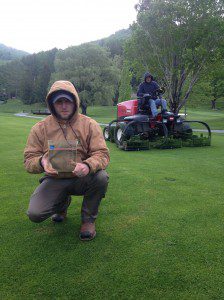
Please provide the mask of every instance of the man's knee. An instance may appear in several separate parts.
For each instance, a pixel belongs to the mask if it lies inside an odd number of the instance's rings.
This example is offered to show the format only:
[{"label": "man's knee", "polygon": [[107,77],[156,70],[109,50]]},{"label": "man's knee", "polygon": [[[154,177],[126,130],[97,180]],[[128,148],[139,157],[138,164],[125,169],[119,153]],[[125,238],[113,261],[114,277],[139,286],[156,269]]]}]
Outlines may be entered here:
[{"label": "man's knee", "polygon": [[109,180],[109,177],[106,171],[105,170],[101,170],[99,171],[93,175],[92,179],[89,183],[89,189],[98,193],[102,194],[102,197],[105,197],[105,193],[106,193]]},{"label": "man's knee", "polygon": [[107,190],[109,179],[109,177],[106,171],[105,170],[101,170],[93,174],[92,173],[87,184],[87,188],[85,193],[83,194],[86,196],[90,196],[91,199],[97,197],[95,198],[100,199],[104,198]]},{"label": "man's knee", "polygon": [[105,170],[101,170],[99,171],[96,173],[95,173],[94,177],[94,181],[97,186],[102,187],[107,187],[109,179],[109,177],[106,171]]},{"label": "man's knee", "polygon": [[30,220],[31,221],[37,223],[39,223],[45,220],[41,214],[42,213],[38,213],[37,211],[32,210],[28,210],[27,213],[27,215]]}]

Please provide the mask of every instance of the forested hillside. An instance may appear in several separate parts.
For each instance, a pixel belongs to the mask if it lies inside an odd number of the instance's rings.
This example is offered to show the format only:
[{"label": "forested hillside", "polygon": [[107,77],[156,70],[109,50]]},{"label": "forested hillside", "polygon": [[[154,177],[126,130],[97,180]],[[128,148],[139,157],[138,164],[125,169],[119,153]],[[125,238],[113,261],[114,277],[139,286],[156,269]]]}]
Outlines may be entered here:
[{"label": "forested hillside", "polygon": [[119,31],[112,35],[107,38],[101,39],[93,42],[94,44],[98,44],[98,45],[109,49],[111,57],[113,57],[113,59],[116,55],[121,56],[123,56],[124,46],[127,39],[131,37],[131,30],[130,28],[128,29],[124,29]]},{"label": "forested hillside", "polygon": [[171,110],[177,112],[186,105],[191,106],[210,105],[211,99],[218,99],[219,103],[224,98],[224,23],[223,14],[224,6],[223,1],[188,0],[169,0],[165,1],[155,0],[140,0],[136,7],[137,21],[128,29],[119,31],[107,38],[68,48],[64,50],[53,49],[48,51],[26,56],[0,66],[0,99],[16,97],[21,98],[24,103],[30,103],[43,102],[49,85],[55,80],[61,79],[70,80],[78,89],[81,99],[89,105],[112,105],[135,96],[139,84],[145,71],[150,71],[158,83],[166,89],[165,97],[168,101]]},{"label": "forested hillside", "polygon": [[54,62],[57,49],[52,49],[51,51],[41,52],[36,54],[25,56],[21,59],[14,60],[11,62],[0,66],[0,100],[4,100],[8,98],[21,98],[23,102],[27,104],[39,102],[43,102],[45,97],[48,85],[51,75],[54,71]]},{"label": "forested hillside", "polygon": [[20,59],[15,60],[0,67],[0,100],[4,100],[8,98],[21,98],[24,103],[28,104],[40,102],[44,102],[48,87],[55,80],[64,79],[73,82],[80,94],[81,100],[87,103],[87,105],[112,105],[118,101],[118,93],[121,71],[123,60],[123,48],[127,38],[130,36],[130,30],[122,30],[107,38],[77,46],[70,47],[64,50],[52,49],[52,50],[26,56]]}]

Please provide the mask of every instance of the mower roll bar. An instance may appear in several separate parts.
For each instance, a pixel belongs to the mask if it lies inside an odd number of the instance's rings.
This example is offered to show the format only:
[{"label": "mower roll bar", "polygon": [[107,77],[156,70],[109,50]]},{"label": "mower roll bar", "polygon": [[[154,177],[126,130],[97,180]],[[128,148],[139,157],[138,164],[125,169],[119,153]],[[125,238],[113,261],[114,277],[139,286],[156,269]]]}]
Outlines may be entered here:
[{"label": "mower roll bar", "polygon": [[120,120],[116,119],[114,120],[112,120],[108,125],[108,126],[110,132],[110,128],[112,124],[116,122],[116,123]]},{"label": "mower roll bar", "polygon": [[199,123],[203,125],[207,128],[208,133],[208,137],[210,141],[211,139],[211,130],[208,124],[204,122],[200,121],[195,121],[191,120],[193,121],[188,121],[184,120],[183,123]]}]

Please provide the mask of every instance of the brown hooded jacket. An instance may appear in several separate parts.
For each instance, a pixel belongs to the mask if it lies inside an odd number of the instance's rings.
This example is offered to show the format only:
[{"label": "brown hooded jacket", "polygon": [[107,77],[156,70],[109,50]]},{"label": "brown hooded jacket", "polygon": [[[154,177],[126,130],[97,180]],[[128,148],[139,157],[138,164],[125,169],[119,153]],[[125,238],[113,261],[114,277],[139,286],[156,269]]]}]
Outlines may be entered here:
[{"label": "brown hooded jacket", "polygon": [[[55,141],[66,140],[78,140],[79,144],[77,152],[77,162],[81,162],[86,163],[89,167],[91,172],[95,173],[97,171],[106,168],[109,162],[109,152],[107,147],[100,127],[95,120],[92,119],[79,113],[79,104],[80,102],[78,94],[72,83],[68,81],[56,81],[52,86],[46,98],[47,104],[52,114],[43,120],[33,126],[29,135],[26,146],[24,151],[25,165],[26,170],[31,173],[42,173],[44,171],[40,163],[42,156],[48,152],[48,141],[51,140]],[[53,108],[51,100],[52,95],[58,91],[65,91],[70,93],[75,98],[76,110],[71,119],[67,121],[62,121],[58,120]]]}]

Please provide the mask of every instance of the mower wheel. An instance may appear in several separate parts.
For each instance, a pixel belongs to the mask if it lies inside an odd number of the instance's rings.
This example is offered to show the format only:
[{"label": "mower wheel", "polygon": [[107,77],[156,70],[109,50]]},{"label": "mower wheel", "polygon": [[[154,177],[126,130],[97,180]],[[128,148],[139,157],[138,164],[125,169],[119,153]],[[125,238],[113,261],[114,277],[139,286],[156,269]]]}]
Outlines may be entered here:
[{"label": "mower wheel", "polygon": [[110,137],[109,126],[106,126],[103,130],[103,135],[105,140],[108,141],[110,140]]},{"label": "mower wheel", "polygon": [[117,146],[121,147],[123,143],[124,139],[123,130],[124,132],[124,126],[122,126],[122,125],[118,123],[115,129],[114,134],[114,140],[117,145]]}]

